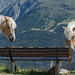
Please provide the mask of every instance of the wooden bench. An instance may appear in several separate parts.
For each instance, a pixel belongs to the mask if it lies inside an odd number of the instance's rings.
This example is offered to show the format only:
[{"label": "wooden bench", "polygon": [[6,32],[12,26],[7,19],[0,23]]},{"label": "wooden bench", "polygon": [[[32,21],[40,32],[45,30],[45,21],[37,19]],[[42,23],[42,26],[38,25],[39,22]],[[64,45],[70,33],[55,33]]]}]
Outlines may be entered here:
[{"label": "wooden bench", "polygon": [[2,58],[2,60],[11,60],[11,72],[14,72],[14,66],[15,68],[18,66],[14,65],[14,61],[16,63],[15,61],[56,61],[55,70],[55,75],[58,75],[58,68],[59,64],[58,61],[69,61],[69,52],[67,47],[12,47],[8,48],[10,47],[4,47],[6,48],[1,47],[0,50],[0,54]]}]

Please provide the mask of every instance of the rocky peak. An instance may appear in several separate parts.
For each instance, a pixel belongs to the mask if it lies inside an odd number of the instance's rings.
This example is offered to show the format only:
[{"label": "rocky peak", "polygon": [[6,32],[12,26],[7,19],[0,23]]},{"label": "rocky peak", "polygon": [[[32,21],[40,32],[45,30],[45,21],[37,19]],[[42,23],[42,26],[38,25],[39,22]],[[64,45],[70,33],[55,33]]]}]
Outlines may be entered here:
[{"label": "rocky peak", "polygon": [[[7,15],[7,16],[13,17],[15,21],[19,17],[23,16],[23,15],[27,14],[31,9],[34,8],[35,5],[37,4],[37,0],[16,0],[17,1],[13,0],[13,3],[12,0],[10,0],[9,4],[6,6],[4,5],[4,8],[1,10],[2,12],[0,14]],[[7,2],[4,3],[5,5]],[[3,3],[3,1],[2,2]],[[3,9],[4,9],[4,10]],[[3,10],[3,11],[2,10]]]}]

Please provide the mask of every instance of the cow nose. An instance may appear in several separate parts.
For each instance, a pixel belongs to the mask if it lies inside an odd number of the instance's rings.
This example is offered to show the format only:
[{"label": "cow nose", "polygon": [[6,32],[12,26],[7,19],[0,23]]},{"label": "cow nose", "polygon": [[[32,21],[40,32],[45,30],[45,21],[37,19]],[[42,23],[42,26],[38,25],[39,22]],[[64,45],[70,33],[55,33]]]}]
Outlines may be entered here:
[{"label": "cow nose", "polygon": [[10,37],[9,35],[9,40],[12,41],[16,40],[15,39],[12,35]]}]

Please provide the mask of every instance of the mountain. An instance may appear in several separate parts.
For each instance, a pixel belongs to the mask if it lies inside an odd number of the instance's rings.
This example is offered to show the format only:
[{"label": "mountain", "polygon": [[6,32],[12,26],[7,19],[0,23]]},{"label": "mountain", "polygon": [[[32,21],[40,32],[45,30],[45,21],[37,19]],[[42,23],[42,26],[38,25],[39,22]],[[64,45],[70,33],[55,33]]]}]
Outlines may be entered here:
[{"label": "mountain", "polygon": [[[2,35],[0,38],[1,40],[0,39],[1,44],[0,46],[24,46],[26,47],[33,46],[37,47],[36,46],[40,47],[38,46],[44,47],[42,46],[46,47],[45,46],[47,47],[52,46],[66,46],[64,34],[64,29],[63,31],[62,26],[66,26],[68,22],[69,22],[75,18],[75,12],[74,14],[75,8],[73,7],[75,7],[74,3],[75,1],[73,0],[72,1],[68,0],[60,0],[62,1],[58,0],[15,0],[17,1],[13,0],[14,1],[12,2],[11,2],[12,0],[11,0],[8,5],[7,7],[3,8],[4,9],[0,14],[6,15],[12,17],[16,21],[17,25],[17,29],[15,30],[16,32],[16,41],[12,43],[8,43],[10,42],[5,38],[3,34]],[[5,4],[7,1],[4,3]]]},{"label": "mountain", "polygon": [[11,4],[15,2],[17,0],[0,0],[0,12],[10,5]]},{"label": "mountain", "polygon": [[[5,0],[1,0],[0,3],[0,15],[6,15],[11,17],[15,20],[17,24],[17,28],[15,29],[16,35],[16,40],[13,42],[9,42],[9,40],[3,35],[5,34],[1,34],[0,41],[0,47],[6,47],[15,46],[34,47],[47,47],[54,46],[52,47],[57,46],[66,46],[65,40],[64,31],[62,27],[63,26],[65,26],[66,27],[68,23],[69,22],[73,20],[75,20],[75,0],[9,0],[11,1]],[[73,63],[75,62],[74,60]]]}]

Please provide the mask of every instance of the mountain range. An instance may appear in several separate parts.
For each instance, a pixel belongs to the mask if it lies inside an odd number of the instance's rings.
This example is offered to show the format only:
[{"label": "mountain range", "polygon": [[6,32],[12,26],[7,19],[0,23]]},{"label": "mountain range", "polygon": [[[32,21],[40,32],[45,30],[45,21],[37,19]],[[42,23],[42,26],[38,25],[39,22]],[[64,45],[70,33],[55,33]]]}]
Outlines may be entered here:
[{"label": "mountain range", "polygon": [[[2,1],[0,5],[2,6],[3,4],[3,8],[1,10],[0,14],[2,15],[6,15],[12,17],[13,17],[13,18],[16,22],[17,23],[17,27],[15,31],[16,33],[16,40],[14,42],[10,43],[2,33],[2,36],[0,38],[1,39],[0,42],[1,42],[0,46],[18,46],[31,47],[29,46],[36,47],[41,47],[58,46],[66,46],[65,40],[64,31],[62,27],[63,26],[67,26],[68,22],[71,22],[69,21],[74,20],[75,16],[74,17],[75,13],[74,14],[75,9],[74,0],[70,1],[71,0],[60,0],[62,1],[58,0],[12,0],[14,1],[10,0],[8,3],[8,0],[6,0],[4,3],[3,0]],[[7,2],[8,4],[6,7]]]},{"label": "mountain range", "polygon": [[15,21],[17,25],[17,28],[15,30],[16,36],[16,40],[13,42],[9,42],[9,40],[3,35],[5,34],[0,34],[0,47],[6,47],[15,46],[32,47],[53,47],[66,46],[65,38],[64,33],[64,29],[61,27],[64,26],[66,27],[69,22],[73,20],[75,20],[75,0],[1,0],[0,3],[0,15],[4,15],[12,17]]}]

